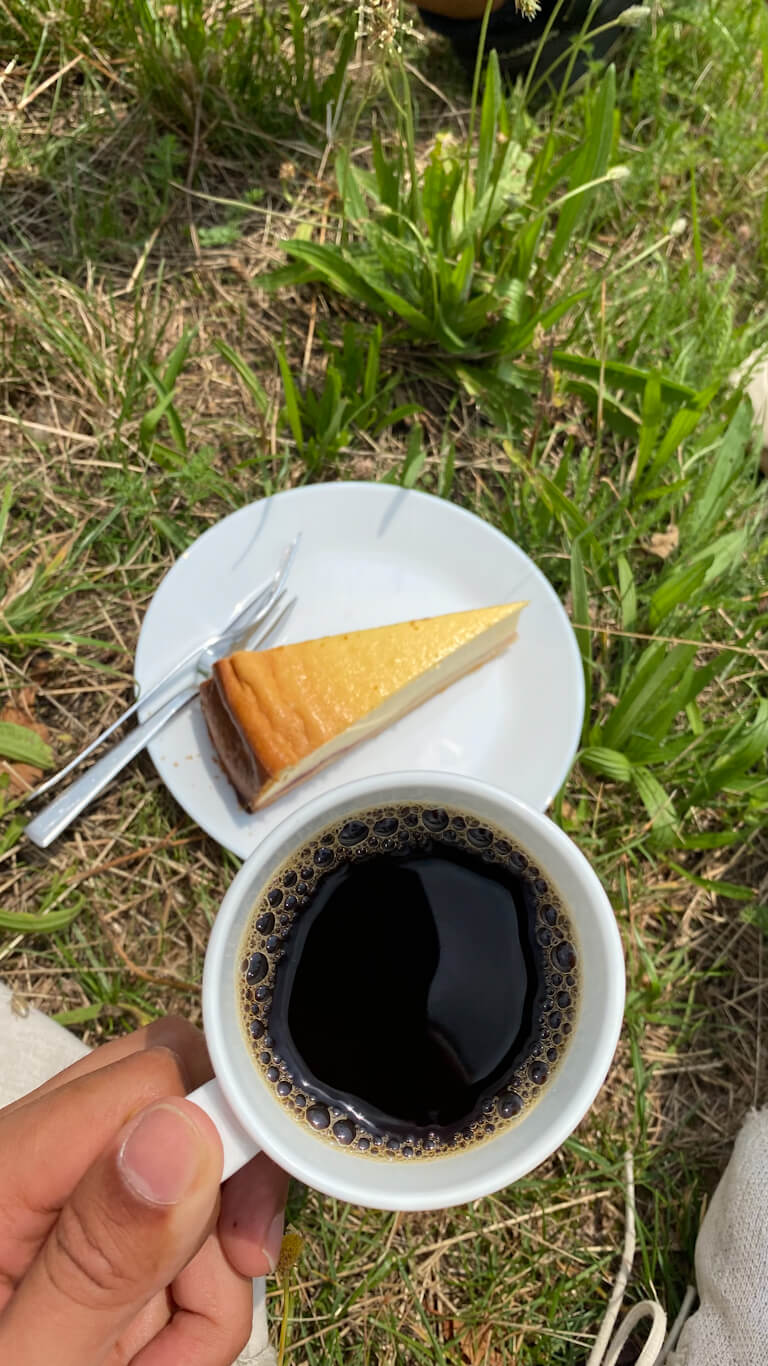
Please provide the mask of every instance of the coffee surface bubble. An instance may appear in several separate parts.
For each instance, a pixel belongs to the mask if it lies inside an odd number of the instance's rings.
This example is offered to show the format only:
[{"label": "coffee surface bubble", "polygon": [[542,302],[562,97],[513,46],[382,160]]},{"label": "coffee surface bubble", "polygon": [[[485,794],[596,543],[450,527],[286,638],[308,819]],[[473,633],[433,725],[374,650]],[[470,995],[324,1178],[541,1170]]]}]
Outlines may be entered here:
[{"label": "coffee surface bubble", "polygon": [[256,1068],[294,1120],[333,1145],[386,1161],[426,1160],[485,1142],[517,1121],[552,1082],[568,1045],[579,1004],[579,951],[568,913],[545,873],[504,834],[465,812],[403,803],[366,809],[317,833],[268,881],[252,911],[239,956],[238,984],[243,1030]]}]

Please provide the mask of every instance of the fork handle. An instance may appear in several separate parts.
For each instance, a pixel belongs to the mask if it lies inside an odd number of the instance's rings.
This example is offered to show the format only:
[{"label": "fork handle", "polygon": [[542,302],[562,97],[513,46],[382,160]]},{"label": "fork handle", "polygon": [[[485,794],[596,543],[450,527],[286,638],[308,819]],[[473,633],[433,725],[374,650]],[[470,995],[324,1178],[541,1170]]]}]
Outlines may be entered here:
[{"label": "fork handle", "polygon": [[182,690],[144,722],[135,728],[66,789],[64,793],[50,803],[26,825],[25,834],[38,848],[47,848],[105,788],[112,780],[147,744],[172,716],[191,701],[198,694],[198,686]]}]

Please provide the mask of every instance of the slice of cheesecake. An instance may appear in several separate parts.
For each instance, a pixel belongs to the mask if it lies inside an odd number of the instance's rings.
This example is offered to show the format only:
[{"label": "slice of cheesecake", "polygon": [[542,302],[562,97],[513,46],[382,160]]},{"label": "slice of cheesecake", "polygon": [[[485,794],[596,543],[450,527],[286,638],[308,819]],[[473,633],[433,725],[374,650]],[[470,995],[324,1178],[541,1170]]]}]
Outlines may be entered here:
[{"label": "slice of cheesecake", "polygon": [[298,783],[357,744],[374,735],[441,690],[491,659],[516,638],[518,616],[525,603],[511,603],[327,637],[261,651],[240,651],[216,663],[212,677],[200,687],[203,713],[220,762],[247,809],[253,811],[276,799]]}]

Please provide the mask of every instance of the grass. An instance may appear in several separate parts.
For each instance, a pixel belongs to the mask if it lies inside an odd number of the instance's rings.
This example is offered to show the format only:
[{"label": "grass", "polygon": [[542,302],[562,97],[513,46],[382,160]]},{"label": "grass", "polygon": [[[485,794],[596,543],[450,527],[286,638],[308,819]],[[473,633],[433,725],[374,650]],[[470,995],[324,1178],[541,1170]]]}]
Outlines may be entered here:
[{"label": "grass", "polygon": [[[673,1315],[690,1278],[698,1218],[747,1108],[765,1101],[766,674],[765,497],[748,407],[727,382],[733,368],[768,338],[765,304],[768,263],[768,19],[759,0],[673,6],[630,39],[613,73],[596,73],[580,96],[530,112],[491,75],[475,109],[448,56],[392,7],[256,8],[228,0],[43,6],[0,0],[2,217],[0,221],[0,594],[6,762],[0,840],[0,971],[20,994],[96,1043],[172,1008],[199,1019],[199,978],[208,930],[236,864],[185,818],[144,760],[44,858],[25,845],[17,789],[34,779],[22,760],[63,762],[127,701],[139,621],[166,567],[200,532],[237,506],[306,479],[375,478],[429,490],[473,508],[523,545],[550,577],[576,622],[589,698],[578,761],[552,811],[605,879],[624,935],[628,970],[627,1020],[615,1065],[593,1112],[555,1158],[526,1180],[474,1206],[431,1216],[377,1215],[294,1189],[290,1214],[307,1241],[296,1273],[287,1360],[306,1362],[574,1363],[586,1359],[615,1276],[624,1223],[623,1152],[634,1153],[639,1238],[629,1298],[656,1293]],[[7,730],[33,717],[46,729],[38,744]]]}]

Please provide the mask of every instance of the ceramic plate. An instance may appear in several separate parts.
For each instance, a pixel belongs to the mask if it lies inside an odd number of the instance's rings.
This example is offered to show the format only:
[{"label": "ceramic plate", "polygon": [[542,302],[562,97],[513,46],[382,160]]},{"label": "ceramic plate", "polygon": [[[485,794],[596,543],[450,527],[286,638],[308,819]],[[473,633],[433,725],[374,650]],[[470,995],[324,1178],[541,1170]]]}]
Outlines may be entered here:
[{"label": "ceramic plate", "polygon": [[143,621],[136,656],[136,677],[143,691],[151,686],[199,641],[222,626],[239,600],[272,573],[285,546],[300,532],[300,542],[287,587],[298,603],[267,644],[275,644],[522,599],[529,602],[521,617],[518,640],[501,655],[308,780],[260,813],[245,812],[216,760],[197,700],[173,719],[148,747],[157,771],[181,807],[220,844],[245,859],[282,817],[325,790],[358,778],[404,769],[449,771],[470,775],[505,790],[543,811],[567,775],[578,744],[583,712],[583,675],[577,643],[563,607],[546,578],[521,548],[476,516],[436,497],[387,485],[350,482],[302,487],[278,494],[238,510],[205,532],[177,561],[162,582]]}]

